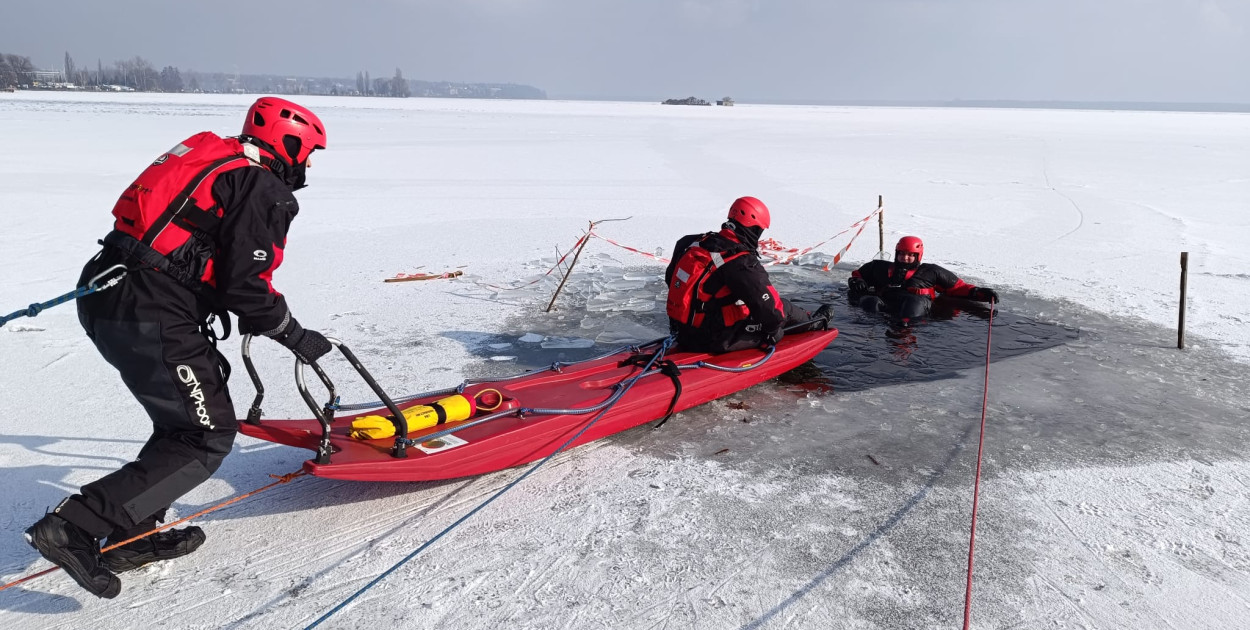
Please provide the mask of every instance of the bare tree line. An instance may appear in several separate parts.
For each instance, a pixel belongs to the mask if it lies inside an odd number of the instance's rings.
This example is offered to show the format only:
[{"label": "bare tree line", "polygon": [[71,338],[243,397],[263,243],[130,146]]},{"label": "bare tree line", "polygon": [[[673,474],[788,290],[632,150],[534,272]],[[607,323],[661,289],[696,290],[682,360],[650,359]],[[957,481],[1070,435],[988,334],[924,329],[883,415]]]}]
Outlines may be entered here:
[{"label": "bare tree line", "polygon": [[29,58],[13,54],[8,54],[0,53],[0,88],[15,87],[24,83],[23,77],[28,73],[33,71],[34,67]]},{"label": "bare tree line", "polygon": [[26,88],[153,91],[166,92],[212,92],[386,96],[405,98],[409,96],[546,99],[546,92],[530,86],[510,84],[476,84],[407,80],[399,67],[390,78],[371,78],[369,71],[358,71],[354,87],[348,79],[295,77],[271,75],[245,75],[216,72],[208,73],[181,70],[174,66],[166,66],[159,70],[151,62],[139,56],[105,65],[98,58],[94,68],[80,66],[67,51],[62,68],[45,72],[35,68],[29,57],[12,54],[0,54],[0,90],[11,87]]},{"label": "bare tree line", "polygon": [[33,86],[37,84],[57,84],[61,87],[71,87],[102,88],[108,86],[126,87],[138,91],[153,91],[176,92],[187,90],[196,91],[198,87],[196,79],[192,77],[190,83],[184,83],[181,73],[177,67],[167,66],[158,71],[152,63],[139,56],[104,66],[99,60],[94,70],[79,66],[67,51],[63,67],[57,70],[57,80],[42,80],[28,57],[12,54],[0,54],[0,87]]}]

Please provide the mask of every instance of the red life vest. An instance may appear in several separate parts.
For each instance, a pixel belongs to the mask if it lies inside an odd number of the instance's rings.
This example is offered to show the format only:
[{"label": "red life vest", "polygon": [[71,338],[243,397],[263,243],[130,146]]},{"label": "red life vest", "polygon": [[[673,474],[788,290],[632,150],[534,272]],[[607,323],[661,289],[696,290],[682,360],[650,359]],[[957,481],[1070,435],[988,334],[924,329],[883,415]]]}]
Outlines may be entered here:
[{"label": "red life vest", "polygon": [[719,307],[724,325],[730,326],[750,315],[749,309],[731,296],[727,285],[723,286],[713,294],[707,291],[706,285],[711,275],[726,263],[749,253],[745,250],[734,250],[730,252],[716,252],[703,248],[700,241],[687,248],[679,257],[670,282],[666,304],[667,314],[671,319],[697,329],[704,325],[707,313]]},{"label": "red life vest", "polygon": [[907,283],[917,271],[917,268],[905,269],[901,279],[895,279],[895,273],[900,270],[895,266],[890,273],[891,288],[897,289],[900,288],[910,293],[924,297],[932,300],[937,298],[937,290],[933,287],[917,287],[907,286]]},{"label": "red life vest", "polygon": [[[185,285],[192,286],[202,283],[214,284],[212,257],[216,249],[212,237],[224,211],[212,195],[212,188],[218,176],[226,171],[258,164],[245,155],[244,146],[235,138],[222,138],[211,132],[201,132],[181,142],[154,162],[122,193],[112,212],[115,217],[114,231],[104,239],[104,243],[125,250],[144,264],[174,276]],[[194,239],[198,242],[191,245],[199,251],[173,254]]]}]

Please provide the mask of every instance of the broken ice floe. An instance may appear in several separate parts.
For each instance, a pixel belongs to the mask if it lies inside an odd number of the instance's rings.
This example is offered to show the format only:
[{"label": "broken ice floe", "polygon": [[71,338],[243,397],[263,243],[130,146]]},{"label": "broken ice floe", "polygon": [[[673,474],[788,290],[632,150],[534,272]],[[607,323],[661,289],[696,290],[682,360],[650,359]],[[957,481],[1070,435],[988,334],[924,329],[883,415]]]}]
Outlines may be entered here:
[{"label": "broken ice floe", "polygon": [[545,349],[581,349],[594,347],[595,340],[576,337],[546,337],[539,345]]}]

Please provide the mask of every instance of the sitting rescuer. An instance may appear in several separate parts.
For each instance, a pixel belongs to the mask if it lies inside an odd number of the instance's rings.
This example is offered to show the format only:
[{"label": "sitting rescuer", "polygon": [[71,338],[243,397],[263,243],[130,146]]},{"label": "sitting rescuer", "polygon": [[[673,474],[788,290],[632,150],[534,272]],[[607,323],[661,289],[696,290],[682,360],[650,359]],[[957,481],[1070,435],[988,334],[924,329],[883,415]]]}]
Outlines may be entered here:
[{"label": "sitting rescuer", "polygon": [[763,202],[753,197],[742,197],[734,201],[720,231],[684,236],[676,244],[672,260],[664,274],[668,286],[667,309],[672,331],[677,334],[677,344],[685,350],[721,353],[775,344],[783,338],[785,327],[811,322],[804,330],[826,327],[832,316],[832,305],[823,305],[812,314],[780,298],[760,260],[757,247],[760,236],[770,225],[770,212]]},{"label": "sitting rescuer", "polygon": [[117,287],[78,300],[79,320],[104,359],[113,366],[152,420],[152,435],[133,462],[83,487],[25,531],[30,544],[92,594],[105,598],[118,596],[122,585],[115,573],[192,553],[206,540],[203,530],[194,526],[163,531],[101,554],[100,539],[116,543],[152,531],[174,501],[211,477],[231,450],[238,424],[227,386],[229,365],[217,350],[210,316],[221,313],[228,334],[228,311],[238,315],[241,330],[273,338],[306,362],[315,361],[333,347],[320,333],[302,328],[270,281],[282,260],[288,229],[299,208],[292,192],[303,187],[310,154],[327,146],[323,123],[310,110],[280,98],[262,97],[251,106],[239,138],[224,138],[205,131],[184,140],[149,166],[121,196],[114,208],[115,229],[103,239],[104,249],[85,266],[80,284],[119,264],[129,269]]},{"label": "sitting rescuer", "polygon": [[928,316],[934,299],[940,295],[993,303],[998,303],[998,294],[992,289],[968,284],[948,270],[935,264],[921,263],[924,247],[920,237],[904,236],[896,245],[894,262],[874,259],[854,271],[848,281],[848,301],[872,312],[882,312],[903,320]]}]

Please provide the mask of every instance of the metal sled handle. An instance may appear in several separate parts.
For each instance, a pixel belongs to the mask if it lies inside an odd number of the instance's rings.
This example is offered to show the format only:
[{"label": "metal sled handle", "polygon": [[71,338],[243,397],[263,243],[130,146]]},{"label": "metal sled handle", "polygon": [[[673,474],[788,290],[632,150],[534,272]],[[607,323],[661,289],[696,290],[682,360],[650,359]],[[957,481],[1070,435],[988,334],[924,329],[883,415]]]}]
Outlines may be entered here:
[{"label": "metal sled handle", "polygon": [[[323,433],[318,463],[329,463],[329,444],[330,424],[332,420],[337,397],[334,385],[328,376],[316,362],[306,363],[297,357],[295,364],[295,380],[301,396],[322,425]],[[406,448],[409,442],[407,438],[408,431],[406,419],[402,412],[349,348],[338,339],[327,336],[327,341],[337,348],[389,410],[392,415],[390,419],[396,428],[396,439],[390,455],[396,458],[407,458]],[[329,392],[330,399],[323,408],[318,409],[316,401],[308,391],[303,370],[306,365],[311,366]],[[320,461],[324,454],[325,461]]]},{"label": "metal sled handle", "polygon": [[[329,463],[331,452],[329,436],[337,399],[336,389],[331,379],[316,362],[306,363],[297,357],[295,361],[295,380],[301,396],[323,428],[316,461],[319,465]],[[407,456],[406,449],[408,445],[406,419],[401,411],[345,344],[334,338],[326,339],[339,350],[361,376],[392,414],[392,421],[396,427],[396,441],[392,451],[392,457],[403,458]],[[257,393],[244,421],[258,426],[263,413],[261,406],[265,393],[264,387],[251,356],[251,341],[254,335],[249,334],[242,336],[241,351],[245,367]],[[329,401],[320,407],[308,390],[304,372],[304,365],[310,365],[329,393]]]}]

